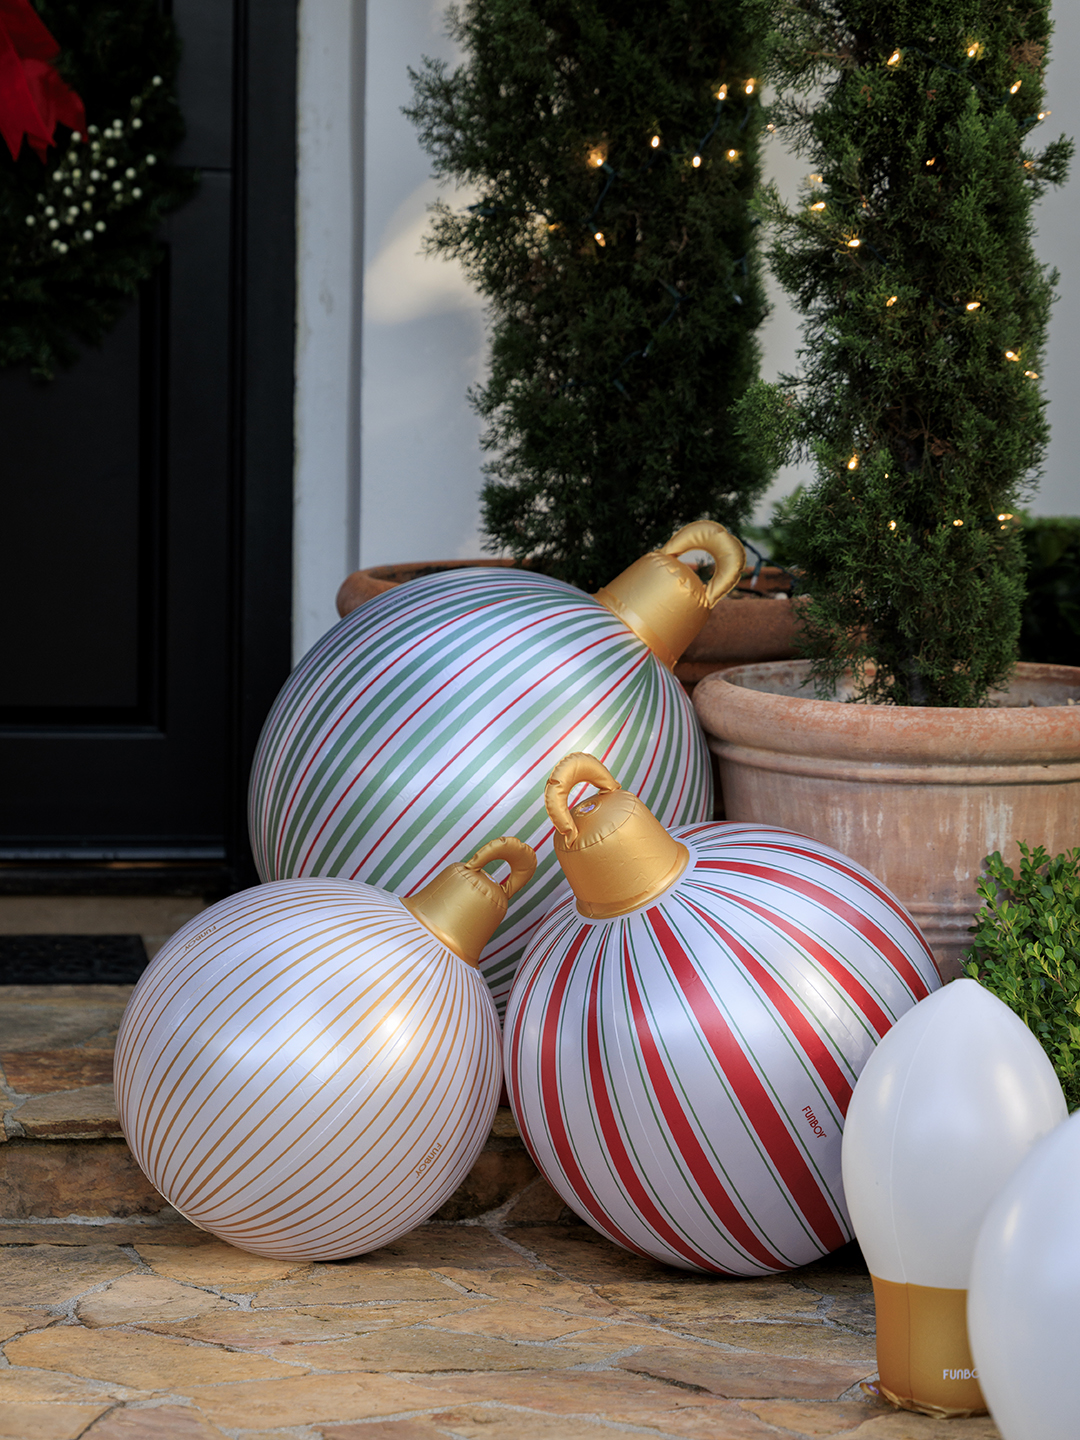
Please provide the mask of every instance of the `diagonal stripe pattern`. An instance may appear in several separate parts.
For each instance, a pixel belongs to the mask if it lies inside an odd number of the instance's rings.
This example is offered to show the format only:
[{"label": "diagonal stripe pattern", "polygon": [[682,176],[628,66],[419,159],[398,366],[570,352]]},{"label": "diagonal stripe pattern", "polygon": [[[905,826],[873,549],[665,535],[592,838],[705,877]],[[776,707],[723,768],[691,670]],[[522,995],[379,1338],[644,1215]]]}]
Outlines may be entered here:
[{"label": "diagonal stripe pattern", "polygon": [[348,616],[319,641],[288,680],[266,721],[253,765],[249,804],[250,839],[262,879],[335,875],[360,880],[397,894],[411,894],[449,861],[496,829],[531,843],[540,862],[532,883],[512,901],[506,918],[485,951],[480,967],[501,1009],[527,941],[542,915],[566,889],[552,851],[542,793],[553,763],[563,754],[580,749],[601,757],[667,826],[711,817],[711,776],[703,738],[683,688],[638,637],[595,599],[557,580],[523,571],[477,568],[432,575],[376,597]]},{"label": "diagonal stripe pattern", "polygon": [[478,972],[444,947],[397,899],[362,883],[317,879],[269,883],[234,895],[196,916],[171,939],[147,969],[132,995],[117,1039],[115,1069],[117,1102],[124,1134],[142,1170],[172,1205],[204,1228],[232,1244],[261,1255],[324,1260],[356,1255],[387,1243],[428,1218],[463,1180],[488,1137],[501,1084],[499,1024],[490,994]]},{"label": "diagonal stripe pattern", "polygon": [[627,1249],[685,1269],[757,1276],[804,1265],[846,1242],[853,1235],[842,1192],[840,1163],[843,1123],[854,1084],[873,1048],[901,1015],[940,984],[931,953],[916,926],[892,895],[866,870],[829,847],[788,831],[740,824],[705,824],[672,828],[692,858],[679,880],[648,908],[608,920],[586,920],[571,899],[559,903],[542,921],[520,966],[507,1009],[504,1050],[507,1085],[518,1126],[538,1167],[571,1208],[596,1229]]}]

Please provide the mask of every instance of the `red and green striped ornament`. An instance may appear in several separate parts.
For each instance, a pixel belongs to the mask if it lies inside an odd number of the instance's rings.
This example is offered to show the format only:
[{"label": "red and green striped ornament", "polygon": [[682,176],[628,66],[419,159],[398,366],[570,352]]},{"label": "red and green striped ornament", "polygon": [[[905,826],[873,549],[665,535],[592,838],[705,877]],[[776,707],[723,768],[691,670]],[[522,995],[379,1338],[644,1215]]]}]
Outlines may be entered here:
[{"label": "red and green striped ornament", "polygon": [[[931,952],[903,907],[870,873],[832,848],[792,832],[743,824],[680,825],[668,833],[589,756],[568,756],[548,785],[559,855],[576,894],[551,910],[534,935],[512,988],[504,1032],[506,1083],[519,1129],[538,1167],[569,1206],[598,1231],[626,1249],[684,1269],[745,1276],[774,1273],[811,1262],[852,1238],[839,1169],[844,1118],[855,1082],[877,1043],[903,1013],[940,984]],[[605,789],[569,809],[568,796],[585,779]]]},{"label": "red and green striped ornament", "polygon": [[[249,821],[253,854],[262,880],[317,876],[352,878],[405,896],[425,884],[448,860],[474,846],[494,826],[529,843],[542,856],[534,883],[514,903],[482,958],[481,969],[500,1009],[532,930],[565,886],[550,846],[551,827],[539,793],[555,759],[572,749],[589,749],[618,770],[667,824],[687,823],[711,816],[712,791],[707,752],[695,715],[671,668],[718,598],[736,583],[743,564],[743,548],[720,525],[706,522],[681,530],[665,548],[642,558],[594,597],[542,574],[501,568],[444,571],[386,592],[351,613],[317,643],[286,682],[264,726],[250,778]],[[701,547],[714,555],[716,572],[707,589],[677,555]]]}]

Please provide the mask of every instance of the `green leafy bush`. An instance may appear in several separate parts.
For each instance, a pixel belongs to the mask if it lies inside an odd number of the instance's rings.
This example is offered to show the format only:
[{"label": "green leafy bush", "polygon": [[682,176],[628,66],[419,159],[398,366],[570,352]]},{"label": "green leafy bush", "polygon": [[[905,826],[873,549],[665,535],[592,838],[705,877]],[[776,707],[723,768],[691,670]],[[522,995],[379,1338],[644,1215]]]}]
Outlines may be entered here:
[{"label": "green leafy bush", "polygon": [[1041,1042],[1062,1083],[1070,1111],[1080,1108],[1080,847],[1051,858],[1041,846],[1032,851],[1022,842],[1019,874],[1005,865],[998,851],[985,859],[986,872],[976,887],[984,903],[973,927],[974,941],[964,972],[984,985],[1021,1017]]}]

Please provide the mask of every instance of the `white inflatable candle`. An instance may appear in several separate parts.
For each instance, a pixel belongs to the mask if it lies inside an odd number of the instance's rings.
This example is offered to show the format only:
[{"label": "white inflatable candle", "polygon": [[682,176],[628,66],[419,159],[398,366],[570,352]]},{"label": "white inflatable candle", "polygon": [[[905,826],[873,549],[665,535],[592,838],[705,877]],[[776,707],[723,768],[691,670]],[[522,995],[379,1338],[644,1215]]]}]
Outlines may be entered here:
[{"label": "white inflatable candle", "polygon": [[1074,1440],[1080,1430],[1073,1370],[1080,1347],[1080,1114],[1075,1114],[1033,1149],[990,1207],[977,1239],[969,1287],[968,1320],[972,1348],[989,1409],[1004,1440]]},{"label": "white inflatable candle", "polygon": [[962,979],[943,987],[903,1015],[870,1056],[854,1089],[843,1138],[842,1174],[851,1219],[873,1279],[877,1316],[877,1344],[881,1394],[895,1405],[933,1415],[969,1415],[986,1409],[965,1331],[966,1294],[976,1236],[989,1205],[1034,1144],[1066,1117],[1066,1103],[1052,1066],[1034,1035],[1008,1007],[972,979]]}]

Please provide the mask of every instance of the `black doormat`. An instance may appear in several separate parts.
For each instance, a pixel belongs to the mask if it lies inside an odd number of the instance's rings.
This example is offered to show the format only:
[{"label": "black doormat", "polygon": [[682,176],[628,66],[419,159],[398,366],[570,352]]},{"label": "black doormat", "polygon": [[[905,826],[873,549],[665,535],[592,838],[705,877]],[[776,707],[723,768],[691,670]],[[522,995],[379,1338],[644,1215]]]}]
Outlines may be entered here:
[{"label": "black doormat", "polygon": [[0,984],[18,985],[53,984],[123,984],[136,982],[149,962],[141,936],[136,934],[112,935],[0,935]]}]

